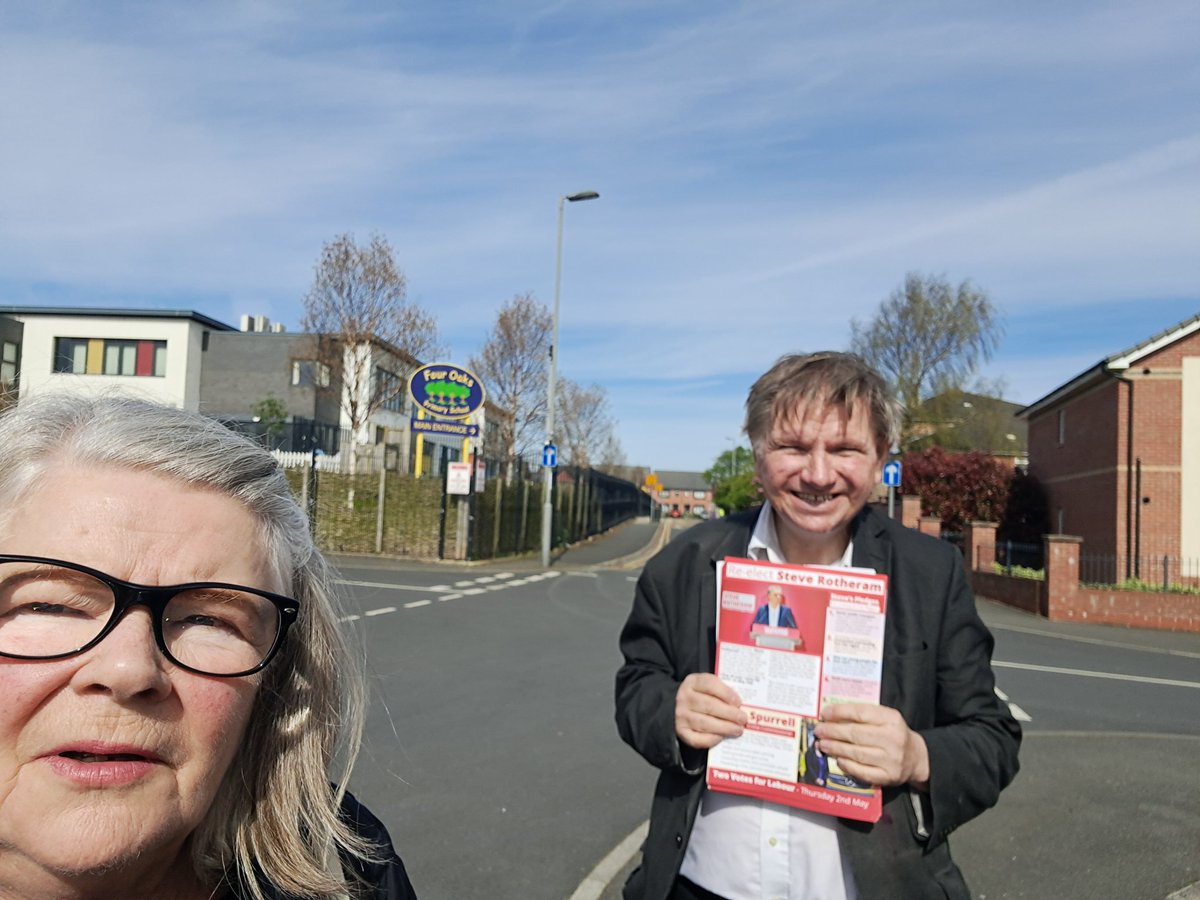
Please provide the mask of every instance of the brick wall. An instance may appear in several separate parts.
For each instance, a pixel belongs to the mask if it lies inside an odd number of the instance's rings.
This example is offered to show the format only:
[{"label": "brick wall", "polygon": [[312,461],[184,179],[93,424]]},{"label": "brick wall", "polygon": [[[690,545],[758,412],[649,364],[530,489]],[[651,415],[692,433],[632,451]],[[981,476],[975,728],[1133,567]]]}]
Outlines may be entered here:
[{"label": "brick wall", "polygon": [[[1122,559],[1117,568],[1124,572],[1126,555],[1180,555],[1182,471],[1181,432],[1183,417],[1183,359],[1200,356],[1200,331],[1143,358],[1117,378],[1106,378],[1032,417],[1029,424],[1030,470],[1047,490],[1051,527],[1084,537],[1089,553],[1114,555]],[[1065,415],[1065,441],[1059,443],[1059,411]],[[1140,485],[1136,478],[1140,459]]]}]

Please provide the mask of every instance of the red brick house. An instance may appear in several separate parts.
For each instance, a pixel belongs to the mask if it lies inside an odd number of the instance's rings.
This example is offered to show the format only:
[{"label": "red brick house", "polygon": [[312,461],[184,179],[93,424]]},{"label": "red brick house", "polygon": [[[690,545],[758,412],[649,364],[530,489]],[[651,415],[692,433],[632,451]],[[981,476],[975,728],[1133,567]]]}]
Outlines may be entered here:
[{"label": "red brick house", "polygon": [[1161,578],[1163,556],[1170,560],[1172,579],[1200,576],[1200,318],[1199,314],[1098,363],[1019,412],[1027,420],[1030,471],[1046,489],[1052,531],[1083,537],[1084,580],[1139,578],[1154,580]]}]

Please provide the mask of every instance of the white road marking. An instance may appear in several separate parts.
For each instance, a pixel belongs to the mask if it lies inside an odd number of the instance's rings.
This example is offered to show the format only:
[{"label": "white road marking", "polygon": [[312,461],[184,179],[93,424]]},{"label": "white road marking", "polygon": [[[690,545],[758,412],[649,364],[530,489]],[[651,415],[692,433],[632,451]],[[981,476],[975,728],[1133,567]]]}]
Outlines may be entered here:
[{"label": "white road marking", "polygon": [[1103,672],[1007,662],[992,661],[992,665],[996,667],[1088,677],[1131,682],[1200,689],[1200,682],[1196,682]]},{"label": "white road marking", "polygon": [[1007,704],[1012,714],[1017,721],[1032,722],[1032,717],[1016,704],[1010,701],[1007,695],[998,687],[994,687],[995,694],[1003,701]]},{"label": "white road marking", "polygon": [[1168,895],[1166,900],[1200,900],[1200,880]]},{"label": "white road marking", "polygon": [[1149,653],[1187,657],[1200,659],[1200,653],[1178,649],[1147,646],[1140,644],[1097,638],[1063,634],[1033,627],[997,624],[993,624],[988,627],[994,631],[1001,630],[1028,634],[1068,641],[1135,650]]},{"label": "white road marking", "polygon": [[587,571],[571,571],[566,574],[576,577],[598,578],[599,574],[595,572]]},{"label": "white road marking", "polygon": [[337,580],[336,583],[345,585],[385,589],[428,592],[440,592],[449,590],[449,588],[442,586],[412,585],[370,582],[349,580]]},{"label": "white road marking", "polygon": [[[442,594],[434,598],[439,602],[445,602],[471,595],[477,595],[519,586],[549,578],[559,577],[562,573],[556,572],[545,572],[519,579],[511,571],[490,576],[481,576],[475,579],[455,582],[454,587],[444,584],[427,586],[344,580],[337,580],[339,584],[354,586]],[[368,611],[362,615],[370,617],[396,612],[396,607],[389,606]],[[424,599],[402,604],[405,610],[431,605],[433,599]],[[361,615],[347,615],[339,621],[346,622],[359,620]],[[590,577],[598,577],[592,573],[574,573]]]},{"label": "white road marking", "polygon": [[627,836],[593,868],[572,894],[569,900],[598,900],[611,880],[619,873],[638,851],[648,832],[649,823],[647,819]]}]

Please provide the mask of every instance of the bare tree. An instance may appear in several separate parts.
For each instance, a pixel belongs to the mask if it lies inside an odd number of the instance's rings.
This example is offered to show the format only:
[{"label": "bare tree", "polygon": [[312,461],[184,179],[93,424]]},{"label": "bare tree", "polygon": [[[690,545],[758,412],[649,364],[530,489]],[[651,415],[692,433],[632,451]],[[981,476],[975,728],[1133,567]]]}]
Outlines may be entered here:
[{"label": "bare tree", "polygon": [[492,332],[478,354],[470,359],[469,366],[481,378],[493,403],[511,412],[512,419],[500,421],[499,432],[503,453],[511,467],[512,458],[530,453],[541,443],[546,409],[548,349],[551,341],[552,319],[550,311],[536,300],[530,292],[515,296],[499,310]]},{"label": "bare tree", "polygon": [[595,383],[585,389],[572,380],[560,377],[557,391],[560,446],[562,457],[567,464],[579,466],[618,465],[623,461],[623,453],[615,434],[615,423],[609,411],[607,390]]},{"label": "bare tree", "polygon": [[965,281],[955,289],[946,278],[909,272],[903,285],[882,302],[874,319],[867,324],[853,319],[851,347],[892,381],[906,412],[906,437],[913,417],[922,400],[935,392],[961,387],[982,361],[988,360],[998,344],[1003,331],[998,312],[986,293]]},{"label": "bare tree", "polygon": [[[395,369],[411,368],[419,361],[442,351],[436,320],[422,308],[407,301],[405,275],[398,269],[393,249],[384,236],[373,234],[366,246],[359,246],[348,232],[325,244],[315,271],[313,284],[304,298],[303,330],[318,335],[320,361],[342,377],[342,407],[356,441],[373,414],[407,389],[407,373]],[[356,455],[350,447],[350,473],[356,472]]]}]

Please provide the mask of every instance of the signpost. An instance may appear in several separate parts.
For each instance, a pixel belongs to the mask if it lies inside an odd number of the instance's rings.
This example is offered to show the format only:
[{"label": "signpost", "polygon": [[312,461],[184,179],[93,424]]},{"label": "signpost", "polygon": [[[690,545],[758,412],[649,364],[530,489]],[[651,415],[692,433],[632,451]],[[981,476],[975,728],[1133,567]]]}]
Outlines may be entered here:
[{"label": "signpost", "polygon": [[557,465],[557,448],[555,444],[551,443],[547,443],[543,446],[542,457],[542,467],[554,469]]},{"label": "signpost", "polygon": [[890,460],[883,466],[882,479],[883,484],[888,487],[888,512],[889,518],[894,518],[896,489],[901,485],[902,465],[899,460]]}]

